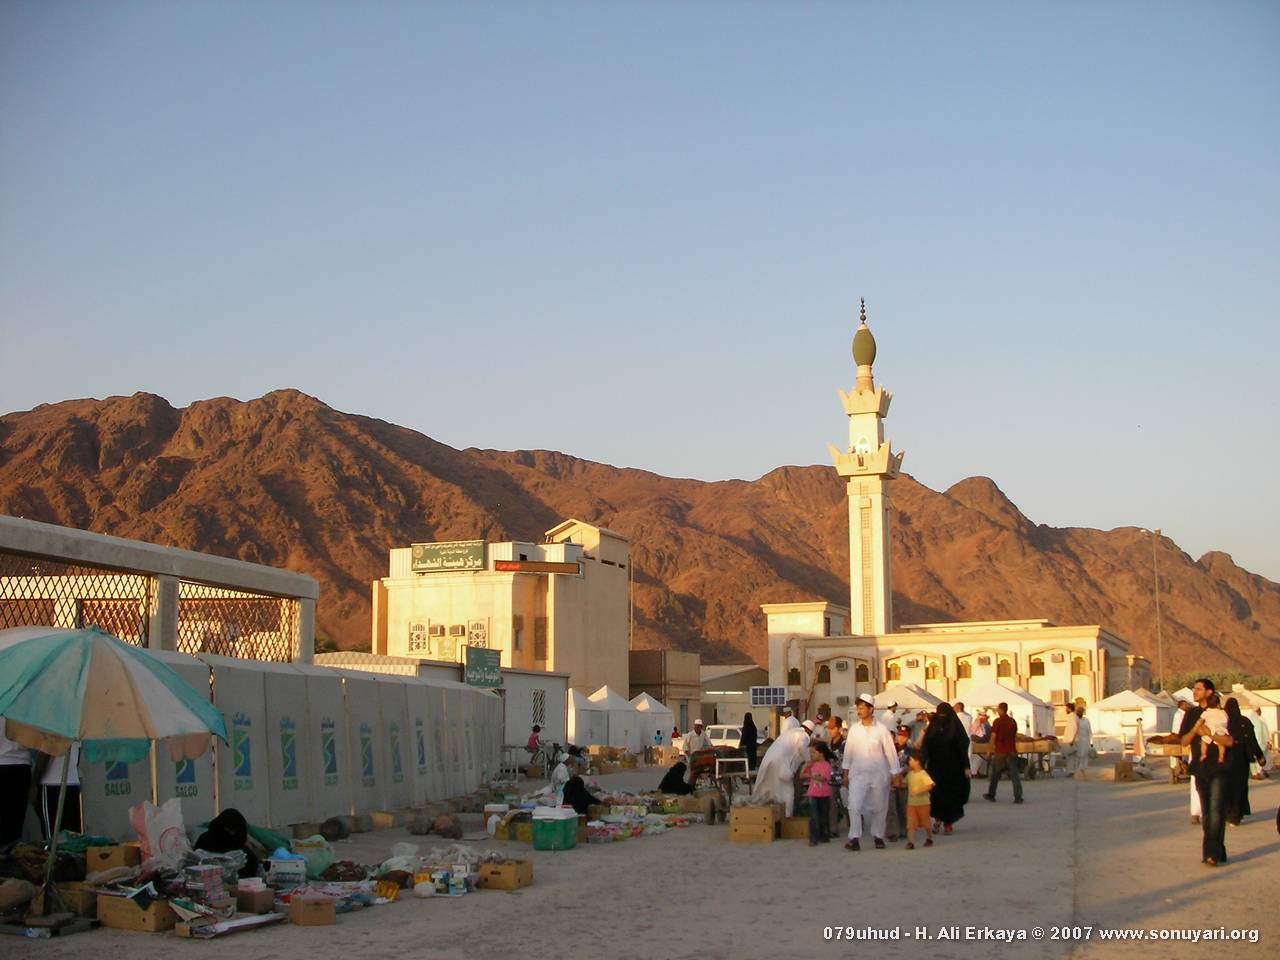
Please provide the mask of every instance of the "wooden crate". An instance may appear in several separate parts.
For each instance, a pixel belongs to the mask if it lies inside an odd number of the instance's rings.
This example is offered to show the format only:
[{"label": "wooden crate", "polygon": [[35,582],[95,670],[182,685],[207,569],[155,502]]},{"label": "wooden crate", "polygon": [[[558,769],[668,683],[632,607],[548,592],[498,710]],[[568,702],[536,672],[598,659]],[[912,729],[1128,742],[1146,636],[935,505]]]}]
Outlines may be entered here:
[{"label": "wooden crate", "polygon": [[781,821],[780,834],[780,839],[808,839],[810,818],[806,816],[794,816],[785,818]]},{"label": "wooden crate", "polygon": [[177,921],[177,916],[166,900],[153,900],[145,910],[131,899],[103,894],[99,894],[97,900],[97,917],[102,926],[117,929],[132,930],[152,933],[172,930]]},{"label": "wooden crate", "polygon": [[485,889],[498,890],[514,890],[531,884],[533,880],[533,863],[528,860],[518,860],[501,863],[481,863],[478,886]]},{"label": "wooden crate", "polygon": [[771,842],[777,838],[782,809],[781,805],[773,804],[762,806],[744,806],[731,808],[730,825],[730,842]]}]

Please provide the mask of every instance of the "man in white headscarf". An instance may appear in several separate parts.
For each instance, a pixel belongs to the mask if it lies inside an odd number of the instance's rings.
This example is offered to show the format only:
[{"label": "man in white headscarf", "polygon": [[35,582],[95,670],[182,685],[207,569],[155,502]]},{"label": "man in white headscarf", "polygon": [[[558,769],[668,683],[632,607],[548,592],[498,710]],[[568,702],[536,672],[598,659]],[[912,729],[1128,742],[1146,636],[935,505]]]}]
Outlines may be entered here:
[{"label": "man in white headscarf", "polygon": [[787,817],[793,814],[795,797],[795,775],[807,758],[810,735],[793,716],[785,716],[782,721],[779,735],[770,746],[761,760],[757,772],[752,795],[767,801],[784,803]]},{"label": "man in white headscarf", "polygon": [[859,851],[864,817],[877,849],[883,849],[890,787],[900,784],[900,768],[893,740],[885,726],[874,719],[874,700],[866,693],[856,700],[857,722],[850,725],[842,761],[846,776],[850,825],[846,849]]}]

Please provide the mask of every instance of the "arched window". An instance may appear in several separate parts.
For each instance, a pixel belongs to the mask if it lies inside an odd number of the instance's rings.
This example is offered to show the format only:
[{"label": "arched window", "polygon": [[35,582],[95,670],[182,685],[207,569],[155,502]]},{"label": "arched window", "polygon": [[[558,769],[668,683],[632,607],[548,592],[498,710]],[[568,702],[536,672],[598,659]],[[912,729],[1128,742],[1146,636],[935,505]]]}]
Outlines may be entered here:
[{"label": "arched window", "polygon": [[999,659],[997,667],[997,677],[1007,678],[1012,676],[1012,671],[1011,662],[1006,659]]},{"label": "arched window", "polygon": [[867,665],[863,663],[859,663],[856,667],[855,674],[855,682],[862,683],[869,682],[869,671]]},{"label": "arched window", "polygon": [[887,665],[886,674],[886,679],[888,682],[901,681],[901,668],[899,664],[895,662]]},{"label": "arched window", "polygon": [[1043,659],[1038,657],[1033,657],[1030,662],[1030,676],[1045,676],[1045,665]]},{"label": "arched window", "polygon": [[819,667],[817,679],[817,683],[830,683],[831,680],[830,669],[828,665],[824,664]]},{"label": "arched window", "polygon": [[957,667],[957,679],[972,679],[972,666],[970,660],[959,660]]},{"label": "arched window", "polygon": [[1073,657],[1071,663],[1071,676],[1086,676],[1086,663],[1083,657]]},{"label": "arched window", "polygon": [[940,667],[937,661],[931,661],[927,663],[926,672],[926,680],[936,680],[940,678]]},{"label": "arched window", "polygon": [[800,669],[792,667],[788,673],[788,684],[798,686],[801,682]]}]

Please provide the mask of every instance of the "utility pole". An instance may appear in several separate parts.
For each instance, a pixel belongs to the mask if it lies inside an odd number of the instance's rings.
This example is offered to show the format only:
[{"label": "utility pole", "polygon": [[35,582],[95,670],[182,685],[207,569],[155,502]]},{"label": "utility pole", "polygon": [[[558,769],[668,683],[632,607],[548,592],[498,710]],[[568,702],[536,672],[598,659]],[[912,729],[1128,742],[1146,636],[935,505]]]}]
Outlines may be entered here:
[{"label": "utility pole", "polygon": [[1163,665],[1162,630],[1161,623],[1160,594],[1157,554],[1157,544],[1161,535],[1160,528],[1153,531],[1152,544],[1154,591],[1157,644],[1157,668],[1159,673],[1161,689],[1165,684],[1166,678]]}]

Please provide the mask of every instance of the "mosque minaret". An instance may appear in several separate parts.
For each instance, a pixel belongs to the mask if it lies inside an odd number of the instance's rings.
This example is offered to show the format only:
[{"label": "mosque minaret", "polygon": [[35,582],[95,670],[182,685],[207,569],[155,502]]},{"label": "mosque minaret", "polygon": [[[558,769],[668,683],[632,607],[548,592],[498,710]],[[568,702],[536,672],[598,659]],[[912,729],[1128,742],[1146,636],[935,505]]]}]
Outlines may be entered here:
[{"label": "mosque minaret", "polygon": [[850,548],[850,634],[866,636],[881,635],[893,632],[890,525],[890,481],[899,474],[903,453],[895,453],[884,437],[883,425],[893,394],[874,384],[872,368],[876,355],[876,342],[867,324],[865,301],[861,302],[860,321],[851,346],[858,373],[852,392],[839,391],[849,423],[849,440],[846,452],[830,447],[837,473],[847,478]]}]

